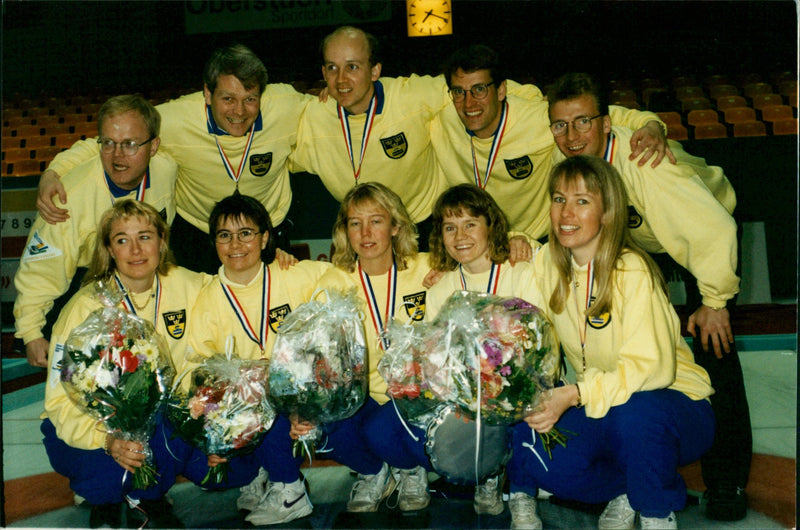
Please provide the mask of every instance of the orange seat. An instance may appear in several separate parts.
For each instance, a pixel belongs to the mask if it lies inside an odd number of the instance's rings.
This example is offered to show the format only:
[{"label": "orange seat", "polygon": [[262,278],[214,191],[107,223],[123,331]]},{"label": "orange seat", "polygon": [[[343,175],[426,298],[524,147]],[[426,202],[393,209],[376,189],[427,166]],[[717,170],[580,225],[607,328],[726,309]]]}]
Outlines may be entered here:
[{"label": "orange seat", "polygon": [[673,124],[668,126],[667,138],[671,140],[679,141],[684,140],[688,140],[688,130],[681,124]]},{"label": "orange seat", "polygon": [[613,89],[609,94],[609,101],[620,100],[636,100],[637,96],[635,91],[631,89]]},{"label": "orange seat", "polygon": [[793,118],[793,112],[791,107],[787,105],[772,105],[774,106],[769,106],[762,109],[762,120],[768,122],[773,122],[782,119],[789,119]]},{"label": "orange seat", "polygon": [[711,124],[705,124],[695,127],[694,132],[694,139],[702,139],[727,138],[727,129],[722,123],[713,123]]},{"label": "orange seat", "polygon": [[783,104],[783,99],[781,95],[772,93],[768,93],[766,94],[756,94],[753,98],[753,108],[759,110],[763,110],[765,107]]},{"label": "orange seat", "polygon": [[676,125],[682,125],[682,119],[680,114],[676,112],[672,111],[667,111],[665,112],[657,112],[658,117],[667,125],[668,129]]},{"label": "orange seat", "polygon": [[772,123],[772,130],[774,135],[798,135],[798,120],[795,118],[786,119],[778,120]]},{"label": "orange seat", "polygon": [[27,115],[31,117],[36,117],[50,115],[51,109],[48,107],[31,107],[27,109]]},{"label": "orange seat", "polygon": [[754,121],[756,120],[755,110],[751,108],[741,107],[737,108],[726,109],[724,112],[724,119],[726,124],[733,124]]},{"label": "orange seat", "polygon": [[16,116],[8,117],[7,119],[4,115],[4,123],[7,123],[9,128],[15,129],[23,125],[31,125],[31,117]]},{"label": "orange seat", "polygon": [[52,136],[35,136],[33,137],[29,137],[26,139],[24,139],[24,147],[31,149],[34,149],[51,146],[52,142]]},{"label": "orange seat", "polygon": [[60,123],[60,117],[53,115],[47,115],[45,116],[39,116],[35,118],[35,122],[34,124],[40,127],[46,127],[54,125]]},{"label": "orange seat", "polygon": [[650,108],[651,97],[655,94],[661,94],[664,96],[668,96],[668,89],[661,87],[649,87],[643,89],[642,94],[642,100],[646,107]]},{"label": "orange seat", "polygon": [[739,95],[738,89],[734,85],[728,84],[721,84],[717,85],[711,86],[708,88],[710,99],[716,100],[722,97],[727,96],[732,96]]},{"label": "orange seat", "polygon": [[45,163],[49,163],[56,155],[62,151],[62,148],[55,146],[49,146],[47,147],[43,147],[35,150],[33,154],[35,159]]},{"label": "orange seat", "polygon": [[738,76],[739,81],[739,85],[744,87],[745,85],[757,83],[764,81],[762,77],[759,73],[745,73]]},{"label": "orange seat", "polygon": [[23,115],[23,109],[19,108],[4,108],[2,112],[2,117],[4,121],[6,121],[12,118],[21,118]]},{"label": "orange seat", "polygon": [[676,87],[675,92],[676,98],[680,100],[692,98],[701,98],[705,96],[702,87],[691,85],[693,86],[684,86]]},{"label": "orange seat", "polygon": [[74,125],[89,122],[89,117],[86,113],[80,112],[81,113],[68,114],[62,116],[64,124],[70,125]]},{"label": "orange seat", "polygon": [[766,136],[766,128],[765,123],[753,120],[754,121],[747,121],[734,123],[733,136],[738,137]]},{"label": "orange seat", "polygon": [[75,124],[71,127],[71,132],[87,137],[94,137],[98,135],[98,130],[96,122],[83,122]]},{"label": "orange seat", "polygon": [[798,107],[798,93],[796,92],[792,94],[791,94],[787,97],[789,105],[795,109],[799,108]]},{"label": "orange seat", "polygon": [[613,105],[616,105],[630,109],[640,109],[639,103],[634,99],[613,99],[608,102]]},{"label": "orange seat", "polygon": [[653,78],[645,78],[640,81],[640,85],[643,90],[650,88],[666,89],[667,87],[665,83],[661,79]]},{"label": "orange seat", "polygon": [[771,75],[771,79],[774,85],[778,85],[786,81],[792,81],[797,82],[797,74],[793,71],[787,70],[777,72]]},{"label": "orange seat", "polygon": [[768,94],[773,92],[772,86],[769,84],[761,82],[757,82],[755,83],[751,83],[744,85],[743,90],[745,96],[751,99],[758,94]]},{"label": "orange seat", "polygon": [[54,135],[54,145],[63,149],[69,148],[76,142],[82,139],[80,134],[70,133]]},{"label": "orange seat", "polygon": [[12,176],[27,176],[38,175],[42,173],[41,163],[36,160],[25,160],[17,162],[8,165],[8,174]]},{"label": "orange seat", "polygon": [[778,93],[784,96],[789,96],[793,94],[797,94],[798,90],[798,82],[795,78],[795,80],[784,81],[779,84],[779,88]]},{"label": "orange seat", "polygon": [[687,113],[692,110],[705,109],[710,109],[711,105],[710,101],[704,97],[699,97],[695,98],[689,98],[681,100],[681,108],[682,112]]},{"label": "orange seat", "polygon": [[677,76],[672,79],[672,84],[673,88],[683,87],[688,86],[697,86],[696,80],[691,76]]},{"label": "orange seat", "polygon": [[733,96],[725,96],[721,97],[716,101],[717,109],[721,111],[730,108],[743,107],[747,107],[746,99],[742,96],[735,95]]},{"label": "orange seat", "polygon": [[25,138],[33,136],[38,136],[42,134],[41,128],[36,125],[22,125],[16,128],[16,136],[21,138]]},{"label": "orange seat", "polygon": [[687,123],[692,126],[711,123],[719,123],[719,117],[716,111],[709,109],[696,109],[689,112],[687,116]]},{"label": "orange seat", "polygon": [[722,74],[713,74],[706,77],[703,81],[705,86],[709,87],[709,91],[712,86],[721,85],[732,84],[729,76]]},{"label": "orange seat", "polygon": [[69,133],[70,129],[69,125],[61,123],[55,123],[57,124],[50,125],[45,128],[45,135],[50,136],[56,136],[62,134]]},{"label": "orange seat", "polygon": [[27,148],[17,147],[15,148],[4,149],[2,152],[2,158],[4,163],[11,163],[20,161],[24,160],[28,160],[32,159],[31,154],[31,150]]}]

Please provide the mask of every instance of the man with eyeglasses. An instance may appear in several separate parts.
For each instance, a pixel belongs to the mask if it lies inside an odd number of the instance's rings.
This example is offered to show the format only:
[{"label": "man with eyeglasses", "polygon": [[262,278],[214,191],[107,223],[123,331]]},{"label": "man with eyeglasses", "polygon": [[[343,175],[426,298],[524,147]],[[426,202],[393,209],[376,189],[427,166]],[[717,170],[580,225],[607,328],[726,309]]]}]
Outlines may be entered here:
[{"label": "man with eyeglasses", "polygon": [[48,312],[57,317],[57,311],[51,311],[56,300],[67,291],[78,268],[88,266],[93,253],[96,229],[102,213],[117,200],[132,198],[148,203],[158,210],[168,223],[175,217],[174,188],[178,168],[170,158],[158,154],[161,118],[157,110],[139,95],[123,95],[110,98],[98,111],[98,134],[93,157],[70,170],[63,176],[62,185],[71,198],[68,220],[54,225],[48,224],[39,215],[35,219],[14,280],[17,293],[14,308],[16,336],[24,342],[28,361],[31,365],[45,367],[47,362],[49,328],[54,318],[48,323]]},{"label": "man with eyeglasses", "polygon": [[[163,115],[162,150],[177,162],[179,171],[175,192],[177,215],[172,227],[170,245],[180,266],[213,274],[221,265],[208,239],[208,217],[215,203],[236,191],[255,197],[268,209],[275,223],[275,240],[280,248],[289,248],[288,223],[284,223],[292,198],[287,159],[295,143],[298,120],[305,105],[314,97],[298,93],[289,85],[269,84],[266,67],[253,51],[242,45],[233,45],[216,50],[206,64],[203,76],[204,90],[159,105],[158,110]],[[49,222],[63,220],[65,212],[52,205],[51,196],[59,191],[57,176],[96,152],[96,146],[88,142],[79,142],[68,151],[57,156],[42,176],[37,207]],[[66,199],[60,192],[62,203]]]},{"label": "man with eyeglasses", "polygon": [[633,131],[611,124],[605,91],[587,74],[572,73],[561,77],[548,91],[551,130],[558,148],[554,162],[581,154],[602,157],[619,171],[629,196],[629,229],[635,242],[650,253],[662,268],[672,269],[684,279],[687,287],[687,307],[699,307],[689,318],[687,328],[694,338],[693,347],[696,361],[708,372],[715,392],[710,400],[718,423],[713,447],[702,460],[703,479],[707,487],[706,515],[711,519],[736,520],[746,516],[745,487],[747,483],[752,453],[752,438],[747,400],[728,308],[740,288],[737,273],[737,225],[731,214],[736,204],[735,193],[723,170],[685,152],[678,142],[669,142],[678,164],[663,164],[655,168],[638,165],[629,158],[629,140]]},{"label": "man with eyeglasses", "polygon": [[[472,45],[455,52],[447,61],[444,72],[452,102],[436,116],[431,126],[432,145],[448,187],[463,183],[473,183],[490,193],[507,215],[512,231],[524,233],[533,239],[541,239],[547,235],[550,223],[547,184],[554,144],[548,127],[547,104],[538,88],[534,87],[538,97],[518,97],[507,92],[507,76],[496,52],[485,45]],[[665,135],[655,114],[616,107],[611,110],[615,122],[641,128],[632,139],[632,149],[637,156],[643,153],[642,164],[652,156],[657,164],[667,152]]]}]

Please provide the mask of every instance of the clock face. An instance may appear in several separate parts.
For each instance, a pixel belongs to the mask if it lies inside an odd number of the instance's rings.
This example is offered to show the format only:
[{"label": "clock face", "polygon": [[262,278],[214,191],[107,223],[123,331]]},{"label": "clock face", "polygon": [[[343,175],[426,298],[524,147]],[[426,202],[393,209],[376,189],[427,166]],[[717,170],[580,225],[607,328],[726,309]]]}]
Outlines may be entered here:
[{"label": "clock face", "polygon": [[446,35],[452,34],[452,23],[451,0],[407,0],[407,24],[409,36],[423,36]]}]

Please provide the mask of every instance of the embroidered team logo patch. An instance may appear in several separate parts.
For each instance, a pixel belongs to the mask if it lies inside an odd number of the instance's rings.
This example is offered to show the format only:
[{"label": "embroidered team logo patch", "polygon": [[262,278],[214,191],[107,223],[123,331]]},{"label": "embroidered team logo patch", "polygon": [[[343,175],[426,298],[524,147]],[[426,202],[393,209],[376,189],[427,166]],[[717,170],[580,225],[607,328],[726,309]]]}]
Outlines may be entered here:
[{"label": "embroidered team logo patch", "polygon": [[383,148],[387,156],[392,159],[400,159],[405,155],[408,149],[408,144],[405,136],[402,132],[398,134],[387,138],[381,138],[380,141]]},{"label": "embroidered team logo patch", "polygon": [[643,221],[642,217],[635,208],[634,206],[630,205],[628,207],[628,227],[632,229],[637,228],[641,226]]},{"label": "embroidered team logo patch", "polygon": [[62,251],[45,241],[40,235],[37,229],[26,246],[21,259],[22,261],[31,262],[56,257],[62,255]]},{"label": "embroidered team logo patch", "polygon": [[277,333],[284,320],[289,314],[291,312],[291,308],[288,304],[284,304],[284,305],[274,308],[269,311],[269,326],[272,331]]},{"label": "embroidered team logo patch", "polygon": [[[606,312],[598,316],[587,317],[587,322],[589,326],[595,329],[601,329],[605,327],[609,324],[611,318],[610,313]],[[593,304],[597,297],[592,296],[590,305]]]},{"label": "embroidered team logo patch", "polygon": [[528,155],[522,157],[509,160],[504,158],[504,163],[508,172],[512,178],[519,180],[524,179],[531,175],[533,169],[533,165]]},{"label": "embroidered team logo patch", "polygon": [[419,321],[423,320],[425,314],[426,292],[425,291],[414,294],[403,296],[404,306],[408,316],[414,321]]},{"label": "embroidered team logo patch", "polygon": [[186,326],[186,309],[181,309],[183,310],[164,313],[162,314],[168,334],[174,339],[180,339],[184,334]]},{"label": "embroidered team logo patch", "polygon": [[259,177],[266,175],[269,171],[271,167],[273,155],[272,152],[262,154],[255,154],[251,155],[249,161],[250,171],[254,176]]}]

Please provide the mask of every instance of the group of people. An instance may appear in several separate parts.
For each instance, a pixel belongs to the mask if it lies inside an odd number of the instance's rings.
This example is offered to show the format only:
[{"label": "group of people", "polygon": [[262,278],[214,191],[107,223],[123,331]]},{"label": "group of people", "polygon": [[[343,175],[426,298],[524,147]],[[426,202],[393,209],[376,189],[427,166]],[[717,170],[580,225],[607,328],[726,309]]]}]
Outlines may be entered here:
[{"label": "group of people", "polygon": [[[358,473],[347,506],[349,511],[370,512],[397,489],[400,510],[422,510],[430,503],[424,431],[404,425],[389,401],[377,365],[386,347],[385,332],[391,320],[431,321],[454,290],[474,290],[522,298],[538,306],[551,320],[578,381],[557,386],[549,400],[512,428],[513,456],[507,467],[513,528],[541,528],[535,501],[539,488],[568,499],[608,504],[599,521],[600,528],[633,528],[638,514],[642,527],[677,527],[674,512],[684,508],[686,488],[676,468],[702,457],[709,518],[744,518],[751,444],[747,404],[727,307],[738,292],[735,193],[722,171],[667,141],[665,127],[654,114],[609,106],[603,89],[587,74],[566,74],[549,88],[546,99],[537,87],[507,80],[496,52],[478,44],[455,52],[439,77],[382,78],[377,39],[359,29],[343,26],[322,41],[322,73],[327,85],[319,99],[267,81],[266,67],[251,51],[240,44],[215,51],[205,68],[203,91],[154,107],[139,96],[114,96],[99,110],[97,139],[82,141],[56,157],[41,179],[37,216],[17,273],[16,327],[32,365],[49,367],[42,430],[51,464],[92,507],[91,526],[115,526],[145,517],[149,525],[180,526],[164,496],[179,474],[197,483],[224,458],[203,453],[173,434],[168,420],[159,421],[151,446],[160,481],[153,488],[133,490],[128,475],[145,460],[141,445],[102,431],[68,399],[58,379],[65,337],[99,304],[88,283],[116,277],[132,301],[127,306],[166,338],[175,368],[190,367],[219,352],[233,336],[239,358],[269,358],[281,320],[317,290],[355,288],[364,305],[369,367],[369,397],[355,416],[322,427],[327,455]],[[279,416],[253,455],[231,458],[227,480],[211,488],[242,488],[237,504],[255,525],[284,523],[312,512],[291,442],[314,427],[305,419]],[[286,251],[289,240],[290,170],[316,174],[341,205],[332,230],[334,249],[331,263],[294,260]],[[697,282],[698,308],[688,320],[695,353],[685,343],[661,273],[647,252],[667,254]],[[546,467],[530,453],[537,432],[549,432],[556,425],[580,434],[556,449]],[[475,513],[501,514],[504,472],[475,487]],[[89,267],[83,285],[59,314],[48,341],[44,328],[54,301],[67,290],[79,267]]]}]

